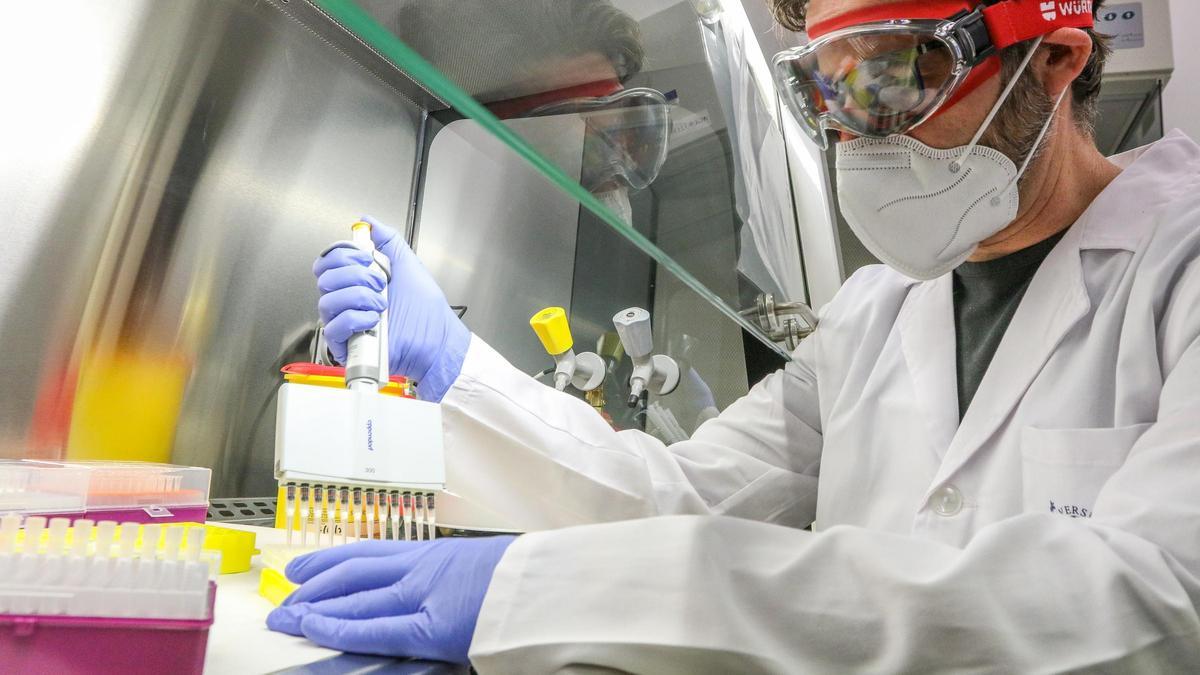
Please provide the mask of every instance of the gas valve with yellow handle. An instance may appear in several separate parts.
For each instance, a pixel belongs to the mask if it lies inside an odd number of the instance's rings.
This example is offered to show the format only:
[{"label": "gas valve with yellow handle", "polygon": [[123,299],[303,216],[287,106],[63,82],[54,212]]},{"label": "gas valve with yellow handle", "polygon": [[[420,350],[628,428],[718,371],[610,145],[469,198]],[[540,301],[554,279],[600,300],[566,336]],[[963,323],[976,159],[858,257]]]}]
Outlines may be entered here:
[{"label": "gas valve with yellow handle", "polygon": [[595,390],[602,385],[606,372],[604,361],[599,355],[591,352],[575,353],[565,310],[560,307],[549,307],[538,312],[530,319],[530,324],[543,346],[556,362],[554,377],[555,388],[562,392],[568,384],[584,392]]}]

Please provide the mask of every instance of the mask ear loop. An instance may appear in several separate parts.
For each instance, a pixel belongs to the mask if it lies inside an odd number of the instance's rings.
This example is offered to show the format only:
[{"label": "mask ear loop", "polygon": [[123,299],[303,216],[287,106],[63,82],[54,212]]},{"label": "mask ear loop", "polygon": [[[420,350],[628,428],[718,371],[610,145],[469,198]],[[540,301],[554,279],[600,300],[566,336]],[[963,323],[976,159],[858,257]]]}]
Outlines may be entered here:
[{"label": "mask ear loop", "polygon": [[976,147],[1015,88],[1019,80],[1027,68],[1037,50],[1043,42],[1044,36],[1037,38],[1020,65],[1017,71],[1007,84],[996,104],[990,112],[963,153],[950,166],[951,173],[958,173],[962,168],[964,162]]},{"label": "mask ear loop", "polygon": [[1009,192],[1025,173],[1038,151],[1049,130],[1066,95],[1072,89],[1069,83],[1059,95],[1051,114],[1024,161],[1019,171],[999,193],[991,199],[991,206],[998,206],[1003,196]]}]

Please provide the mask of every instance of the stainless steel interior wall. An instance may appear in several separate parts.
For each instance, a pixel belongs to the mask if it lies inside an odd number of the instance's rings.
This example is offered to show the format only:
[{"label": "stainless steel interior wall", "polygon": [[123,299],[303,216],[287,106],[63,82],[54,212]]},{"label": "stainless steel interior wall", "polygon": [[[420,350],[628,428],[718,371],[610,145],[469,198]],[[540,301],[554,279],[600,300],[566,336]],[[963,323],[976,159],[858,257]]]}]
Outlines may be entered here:
[{"label": "stainless steel interior wall", "polygon": [[[577,243],[578,203],[544,178],[534,167],[473,120],[461,119],[444,126],[432,123],[428,132],[431,140],[422,181],[414,250],[453,306],[466,307],[463,319],[467,327],[523,372],[535,373],[554,365],[529,325],[530,318],[548,306],[564,306],[569,313]],[[583,144],[582,122],[575,117],[507,120],[505,124],[537,147],[547,158],[572,176],[579,176]]]},{"label": "stainless steel interior wall", "polygon": [[394,89],[269,2],[243,0],[75,0],[50,3],[5,3],[0,31],[0,76],[7,102],[0,114],[0,343],[0,456],[75,457],[103,456],[166,460],[213,467],[213,496],[273,494],[273,393],[279,381],[276,363],[306,358],[306,333],[316,322],[312,260],[327,243],[346,236],[349,224],[362,212],[402,225],[407,220],[421,111]]}]

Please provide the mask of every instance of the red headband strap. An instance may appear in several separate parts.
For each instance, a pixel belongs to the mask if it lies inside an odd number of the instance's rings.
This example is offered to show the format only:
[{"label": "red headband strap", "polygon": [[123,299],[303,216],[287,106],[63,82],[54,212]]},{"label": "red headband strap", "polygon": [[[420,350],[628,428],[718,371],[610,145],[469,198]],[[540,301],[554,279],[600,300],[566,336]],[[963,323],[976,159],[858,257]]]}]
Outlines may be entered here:
[{"label": "red headband strap", "polygon": [[609,96],[621,90],[621,83],[615,79],[597,81],[495,102],[484,104],[494,115],[501,119],[509,119],[523,115],[545,105],[577,98],[588,98]]},{"label": "red headband strap", "polygon": [[1094,27],[1093,0],[1005,0],[982,10],[994,46],[1000,50],[1021,42],[1046,35],[1060,28],[1088,29]]},{"label": "red headband strap", "polygon": [[[1002,0],[983,9],[984,19],[995,48],[1002,49],[1018,43],[1048,34],[1059,28],[1094,28],[1093,0]],[[965,10],[970,11],[980,3],[967,0],[908,0],[874,6],[848,12],[809,26],[807,31],[810,38],[814,39],[841,29],[870,22],[907,19],[945,19]]]}]

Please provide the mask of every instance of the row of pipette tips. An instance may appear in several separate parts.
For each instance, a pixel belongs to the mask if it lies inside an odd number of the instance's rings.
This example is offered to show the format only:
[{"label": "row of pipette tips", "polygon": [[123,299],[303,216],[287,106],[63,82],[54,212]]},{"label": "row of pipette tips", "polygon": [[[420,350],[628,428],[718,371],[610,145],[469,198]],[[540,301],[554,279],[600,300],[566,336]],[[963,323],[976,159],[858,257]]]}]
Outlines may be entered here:
[{"label": "row of pipette tips", "polygon": [[27,517],[24,521],[24,539],[20,542],[21,516],[10,514],[0,518],[0,614],[68,615],[72,616],[201,619],[207,616],[210,573],[210,563],[201,557],[205,530],[200,527],[187,529],[150,524],[141,526],[141,545],[137,523],[118,524],[112,521],[75,520],[74,527],[68,518]]},{"label": "row of pipette tips", "polygon": [[[285,512],[288,546],[317,547],[344,544],[362,539],[431,540],[436,538],[436,511],[434,494],[338,487],[286,484]],[[295,526],[298,515],[300,525],[297,536]]]}]

